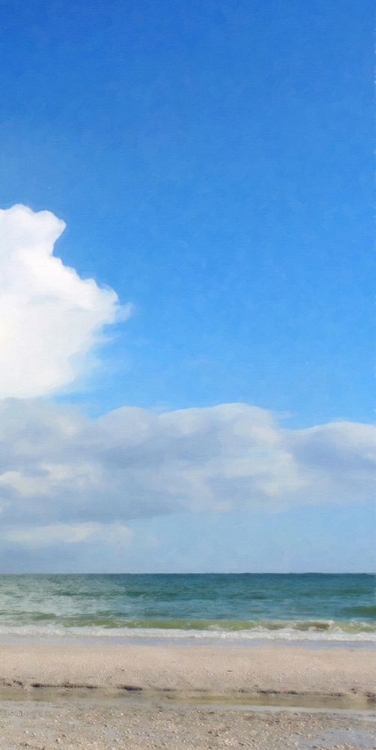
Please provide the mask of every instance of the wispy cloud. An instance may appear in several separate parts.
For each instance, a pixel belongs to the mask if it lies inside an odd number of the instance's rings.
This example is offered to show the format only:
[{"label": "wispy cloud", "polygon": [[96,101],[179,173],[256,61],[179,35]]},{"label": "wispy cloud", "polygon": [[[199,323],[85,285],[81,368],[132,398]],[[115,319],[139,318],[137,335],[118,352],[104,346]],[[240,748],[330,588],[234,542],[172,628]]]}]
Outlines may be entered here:
[{"label": "wispy cloud", "polygon": [[51,547],[61,544],[79,544],[83,542],[108,542],[112,544],[127,543],[133,534],[126,526],[118,524],[101,524],[88,522],[76,524],[63,523],[26,527],[22,525],[3,529],[2,536],[3,540],[30,549],[36,548]]}]

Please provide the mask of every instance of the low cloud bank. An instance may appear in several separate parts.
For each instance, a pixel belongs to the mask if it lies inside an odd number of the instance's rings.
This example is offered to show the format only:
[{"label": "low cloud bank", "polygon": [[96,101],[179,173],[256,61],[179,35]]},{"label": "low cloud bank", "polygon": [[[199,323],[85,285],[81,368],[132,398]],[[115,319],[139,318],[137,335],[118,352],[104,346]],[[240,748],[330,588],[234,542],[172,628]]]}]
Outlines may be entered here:
[{"label": "low cloud bank", "polygon": [[227,404],[209,408],[189,409],[158,414],[148,410],[126,407],[113,411],[98,419],[90,419],[76,409],[36,400],[10,400],[0,403],[0,537],[19,545],[46,544],[45,535],[66,542],[77,542],[95,534],[109,534],[116,524],[125,529],[129,519],[188,511],[192,512],[209,511],[225,512],[238,509],[271,513],[309,504],[361,502],[373,497],[376,462],[376,428],[368,424],[332,423],[301,430],[286,430],[268,411],[244,404]]}]

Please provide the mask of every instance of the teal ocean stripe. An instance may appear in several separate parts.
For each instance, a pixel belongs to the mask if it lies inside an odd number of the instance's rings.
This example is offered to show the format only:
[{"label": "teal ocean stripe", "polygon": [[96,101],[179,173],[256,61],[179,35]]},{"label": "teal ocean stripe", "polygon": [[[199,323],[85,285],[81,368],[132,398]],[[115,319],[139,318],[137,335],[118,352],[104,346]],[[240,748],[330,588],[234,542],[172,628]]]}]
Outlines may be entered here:
[{"label": "teal ocean stripe", "polygon": [[288,638],[292,637],[360,640],[376,638],[375,577],[368,575],[328,575],[314,574],[292,575],[260,575],[254,574],[214,575],[60,575],[0,576],[0,634],[76,634],[127,635],[146,632],[203,634],[224,637],[249,637]]}]

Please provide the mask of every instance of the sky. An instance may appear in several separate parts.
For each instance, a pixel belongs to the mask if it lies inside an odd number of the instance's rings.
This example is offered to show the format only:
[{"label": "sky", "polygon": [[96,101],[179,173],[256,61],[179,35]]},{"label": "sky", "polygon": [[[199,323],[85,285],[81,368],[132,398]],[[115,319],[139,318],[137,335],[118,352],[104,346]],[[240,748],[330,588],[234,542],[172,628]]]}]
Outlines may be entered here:
[{"label": "sky", "polygon": [[375,493],[376,429],[374,425],[374,305],[375,275],[373,185],[373,4],[369,1],[227,0],[131,1],[3,0],[0,5],[2,90],[0,140],[0,572],[230,572],[371,571],[375,569],[376,528]]}]

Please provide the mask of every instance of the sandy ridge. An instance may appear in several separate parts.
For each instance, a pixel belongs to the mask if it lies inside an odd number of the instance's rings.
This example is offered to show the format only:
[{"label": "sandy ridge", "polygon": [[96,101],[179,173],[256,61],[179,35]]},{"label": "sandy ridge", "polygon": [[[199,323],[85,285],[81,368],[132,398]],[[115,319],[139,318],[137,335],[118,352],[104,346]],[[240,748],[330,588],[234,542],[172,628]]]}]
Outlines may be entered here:
[{"label": "sandy ridge", "polygon": [[197,698],[208,696],[229,697],[252,701],[257,698],[264,703],[271,699],[281,699],[287,705],[301,702],[306,695],[316,705],[330,700],[333,707],[344,698],[355,704],[361,699],[370,705],[375,701],[376,652],[368,649],[344,648],[315,649],[282,645],[255,647],[148,645],[88,643],[83,644],[60,642],[55,644],[31,644],[17,643],[0,645],[0,688],[18,690],[50,690],[54,689],[153,694],[175,697],[181,695]]}]

